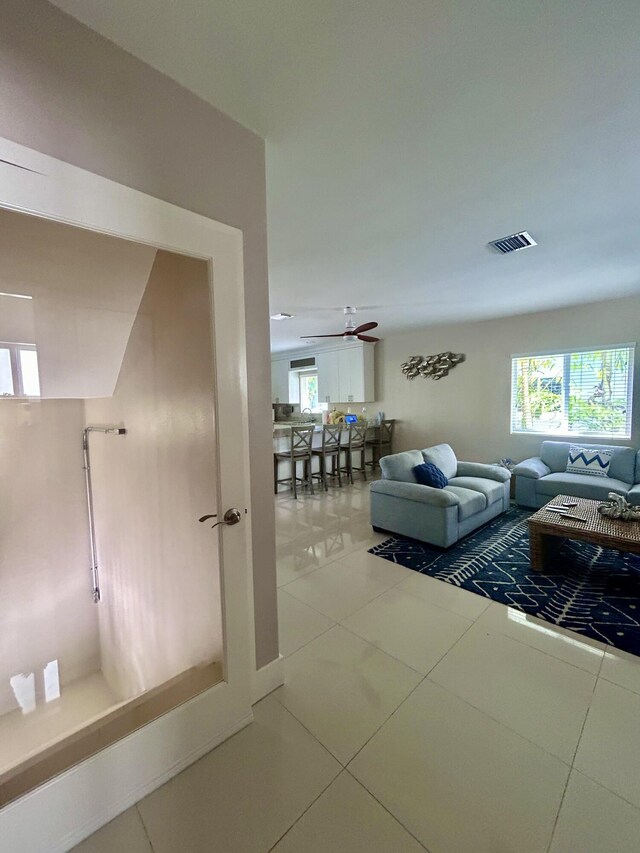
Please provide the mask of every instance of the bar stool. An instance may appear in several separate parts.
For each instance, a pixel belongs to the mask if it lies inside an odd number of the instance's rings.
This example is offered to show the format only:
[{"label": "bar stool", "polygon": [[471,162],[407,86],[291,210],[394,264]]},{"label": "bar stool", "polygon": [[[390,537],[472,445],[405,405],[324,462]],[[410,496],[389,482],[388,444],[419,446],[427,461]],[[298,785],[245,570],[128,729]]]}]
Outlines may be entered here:
[{"label": "bar stool", "polygon": [[366,447],[372,449],[372,457],[369,463],[373,472],[378,465],[381,457],[392,454],[392,445],[395,422],[394,418],[381,421],[379,426],[374,427],[374,437],[366,440]]},{"label": "bar stool", "polygon": [[339,486],[342,487],[341,468],[340,464],[341,462],[340,456],[342,452],[341,439],[343,427],[340,423],[339,425],[323,425],[322,442],[321,448],[316,448],[312,449],[312,455],[318,457],[319,461],[319,472],[311,476],[320,480],[324,487],[325,491],[328,491],[327,476],[327,459],[330,458],[332,466],[331,476],[337,476]]},{"label": "bar stool", "polygon": [[[346,453],[346,465],[340,469],[348,475],[351,484],[353,484],[353,472],[355,471],[362,474],[364,479],[367,480],[365,462],[365,449],[366,433],[368,428],[366,424],[353,423],[348,425],[348,443],[342,446]],[[360,452],[360,467],[354,466],[354,454]]]},{"label": "bar stool", "polygon": [[[288,452],[274,452],[274,493],[278,494],[278,485],[282,483],[290,483],[293,490],[294,498],[297,499],[297,483],[302,484],[306,481],[309,486],[311,494],[314,494],[312,474],[312,446],[314,431],[314,427],[291,427],[290,446]],[[289,477],[278,479],[278,466],[280,461],[289,461],[291,466],[291,473]],[[303,478],[298,478],[297,473],[297,463],[303,461]]]}]

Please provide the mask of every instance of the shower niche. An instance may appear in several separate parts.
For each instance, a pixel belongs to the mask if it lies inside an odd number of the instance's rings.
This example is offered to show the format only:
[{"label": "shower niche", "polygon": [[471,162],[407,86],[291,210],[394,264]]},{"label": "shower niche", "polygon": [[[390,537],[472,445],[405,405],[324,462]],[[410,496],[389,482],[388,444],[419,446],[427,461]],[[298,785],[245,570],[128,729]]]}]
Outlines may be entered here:
[{"label": "shower niche", "polygon": [[20,213],[0,209],[0,448],[3,470],[0,510],[0,806],[224,679],[224,649],[219,538],[197,519],[218,506],[214,370],[209,273],[207,261]]}]

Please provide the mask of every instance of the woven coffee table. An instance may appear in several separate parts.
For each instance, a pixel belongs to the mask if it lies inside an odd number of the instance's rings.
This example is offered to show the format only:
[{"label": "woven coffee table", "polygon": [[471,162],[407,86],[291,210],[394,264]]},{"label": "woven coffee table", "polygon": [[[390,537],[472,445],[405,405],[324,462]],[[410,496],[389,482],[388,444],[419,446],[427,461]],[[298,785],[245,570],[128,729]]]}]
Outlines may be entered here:
[{"label": "woven coffee table", "polygon": [[[611,519],[603,516],[596,510],[601,501],[559,495],[538,511],[528,519],[530,546],[530,558],[532,569],[540,572],[544,571],[548,558],[561,544],[564,539],[578,540],[608,548],[640,554],[640,522]],[[558,513],[549,511],[546,507],[577,501],[577,506],[566,510],[572,514],[583,517],[587,521],[581,521],[563,517]]]}]

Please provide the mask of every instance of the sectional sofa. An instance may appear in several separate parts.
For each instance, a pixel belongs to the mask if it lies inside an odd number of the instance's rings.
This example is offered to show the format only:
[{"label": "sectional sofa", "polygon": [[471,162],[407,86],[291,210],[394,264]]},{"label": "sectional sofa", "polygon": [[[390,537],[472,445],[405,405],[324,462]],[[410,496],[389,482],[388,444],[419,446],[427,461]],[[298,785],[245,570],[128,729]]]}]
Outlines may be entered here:
[{"label": "sectional sofa", "polygon": [[[516,503],[524,507],[539,508],[560,494],[606,501],[609,491],[622,495],[632,504],[640,506],[640,452],[631,447],[588,444],[578,441],[569,442],[543,441],[539,456],[526,459],[514,468]],[[570,447],[578,445],[589,450],[605,450],[611,453],[608,476],[591,476],[584,473],[570,473],[566,471]]]}]

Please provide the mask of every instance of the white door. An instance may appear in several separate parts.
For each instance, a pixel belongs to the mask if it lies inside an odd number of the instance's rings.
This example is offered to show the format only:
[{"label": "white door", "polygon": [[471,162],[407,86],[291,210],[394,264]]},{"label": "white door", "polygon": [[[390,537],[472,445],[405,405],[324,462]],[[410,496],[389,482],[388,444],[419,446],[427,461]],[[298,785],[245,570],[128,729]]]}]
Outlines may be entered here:
[{"label": "white door", "polygon": [[[173,537],[187,545],[200,573],[219,572],[207,591],[221,640],[222,680],[47,783],[0,809],[0,836],[8,849],[25,851],[65,850],[252,720],[250,682],[253,665],[253,614],[251,606],[250,492],[242,246],[242,234],[238,231],[0,138],[0,208],[152,247],[166,265],[177,257],[182,269],[191,262],[205,271],[205,299],[198,302],[212,337],[196,352],[188,353],[178,369],[200,376],[189,385],[198,404],[180,412],[168,410],[161,399],[136,408],[136,395],[147,394],[161,367],[163,381],[169,381],[180,357],[170,335],[146,382],[136,387],[126,371],[136,364],[136,346],[158,332],[153,307],[136,314],[136,323],[125,333],[122,321],[108,342],[97,320],[92,341],[75,315],[73,327],[80,330],[67,349],[76,353],[100,346],[108,353],[116,340],[122,345],[122,376],[117,377],[126,394],[95,393],[100,399],[86,406],[91,423],[115,423],[130,432],[96,445],[96,488],[107,489],[116,464],[127,486],[124,453],[132,467],[154,457],[159,467],[140,476],[138,508],[152,491],[144,476],[155,482],[158,512],[172,512],[172,531],[157,529],[158,542],[165,541],[176,566],[183,570],[179,548],[169,545]],[[102,577],[106,587],[116,588],[115,572],[123,550],[106,557],[110,549],[109,529],[122,531],[143,564],[151,551],[158,565],[169,558],[150,535],[146,543],[135,542],[135,526],[103,497],[103,512],[96,522],[99,550],[114,575]],[[156,594],[158,579],[151,570],[144,580],[150,593],[145,603],[148,608],[165,608],[153,629],[175,634],[165,647],[171,657],[188,625],[176,624],[169,595]],[[137,697],[162,676],[138,667]],[[104,387],[109,385],[108,358],[94,357]],[[59,382],[52,398],[90,396],[90,391],[62,393]],[[212,474],[191,490],[204,461]],[[165,314],[169,309],[160,288],[154,297]],[[176,654],[177,667],[190,665],[191,657]],[[58,371],[68,383],[79,358],[66,372]],[[237,523],[210,528],[231,510],[226,520]],[[150,502],[144,517],[146,525],[154,523]],[[202,388],[209,383],[212,397],[203,402]],[[199,659],[206,660],[208,641],[202,641]],[[107,620],[117,626],[120,617],[116,608]],[[176,427],[160,430],[162,419]],[[171,477],[181,480],[172,494]],[[173,439],[182,430],[188,441]],[[198,520],[205,515],[212,516],[205,525]]]}]

